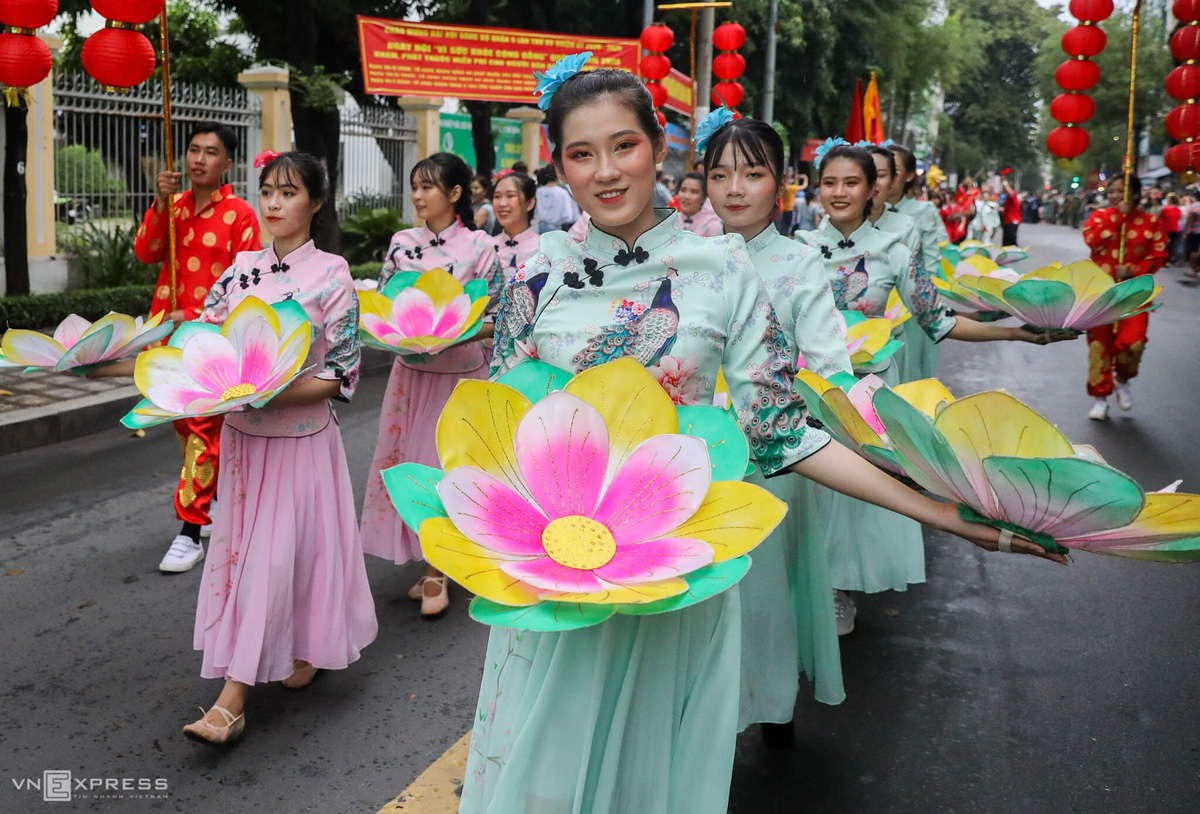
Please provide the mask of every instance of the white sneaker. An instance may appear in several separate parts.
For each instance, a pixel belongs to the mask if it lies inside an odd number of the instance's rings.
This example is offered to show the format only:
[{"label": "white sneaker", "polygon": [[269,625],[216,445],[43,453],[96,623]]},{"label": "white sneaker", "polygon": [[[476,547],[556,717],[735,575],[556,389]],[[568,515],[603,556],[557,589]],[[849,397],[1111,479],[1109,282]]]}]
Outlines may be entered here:
[{"label": "white sneaker", "polygon": [[210,507],[208,513],[210,517],[210,523],[200,527],[200,538],[205,539],[211,537],[211,534],[217,508],[217,502],[214,498],[210,503]]},{"label": "white sneaker", "polygon": [[1116,382],[1114,388],[1115,390],[1116,402],[1119,408],[1124,411],[1130,411],[1133,405],[1131,388],[1128,382]]},{"label": "white sneaker", "polygon": [[837,632],[837,636],[846,636],[855,629],[856,605],[847,592],[835,589],[833,593]]},{"label": "white sneaker", "polygon": [[160,563],[159,570],[164,572],[175,573],[186,572],[203,560],[205,553],[203,545],[184,535],[178,535],[174,539],[168,551]]},{"label": "white sneaker", "polygon": [[1099,398],[1094,403],[1088,413],[1088,418],[1092,420],[1099,421],[1107,420],[1108,414],[1108,404],[1106,398]]}]

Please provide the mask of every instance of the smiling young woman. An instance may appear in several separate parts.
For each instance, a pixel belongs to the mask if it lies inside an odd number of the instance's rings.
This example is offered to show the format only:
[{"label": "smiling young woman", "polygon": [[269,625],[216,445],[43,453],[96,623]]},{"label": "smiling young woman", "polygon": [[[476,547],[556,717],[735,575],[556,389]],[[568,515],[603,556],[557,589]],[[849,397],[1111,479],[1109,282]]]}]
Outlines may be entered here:
[{"label": "smiling young woman", "polygon": [[[719,370],[724,371],[733,404],[763,475],[789,470],[920,518],[995,551],[998,531],[962,522],[954,509],[911,491],[806,424],[803,405],[792,393],[794,355],[774,316],[770,299],[737,234],[705,239],[685,232],[673,212],[653,210],[655,166],[667,150],[650,95],[638,78],[623,71],[603,70],[566,76],[559,66],[546,116],[556,167],[592,219],[582,244],[563,233],[543,234],[539,251],[506,288],[497,319],[494,377],[529,355],[575,373],[617,358],[632,357],[648,369],[678,404],[711,404]],[[584,814],[723,814],[727,810],[739,711],[729,701],[738,694],[741,627],[740,596],[736,588],[676,612],[643,617],[619,616],[593,627],[559,634],[492,628],[462,796],[460,812],[580,812]],[[1013,549],[1044,554],[1026,541]]]},{"label": "smiling young woman", "polygon": [[532,225],[536,209],[536,181],[525,173],[508,171],[493,185],[492,204],[501,230],[492,240],[500,263],[504,270],[504,281],[509,280],[517,271],[537,250],[539,243],[538,233]]}]

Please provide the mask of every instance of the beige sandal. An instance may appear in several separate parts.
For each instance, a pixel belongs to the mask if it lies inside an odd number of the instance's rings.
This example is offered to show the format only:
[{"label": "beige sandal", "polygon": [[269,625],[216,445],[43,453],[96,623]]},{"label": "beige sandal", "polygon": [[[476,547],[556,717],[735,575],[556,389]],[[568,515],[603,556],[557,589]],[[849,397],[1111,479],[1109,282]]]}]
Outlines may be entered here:
[{"label": "beige sandal", "polygon": [[440,586],[440,591],[432,596],[423,592],[421,599],[421,617],[428,619],[433,619],[442,615],[447,609],[449,604],[448,593],[448,578],[443,575],[438,577],[427,576],[422,579],[424,584],[434,583]]},{"label": "beige sandal", "polygon": [[412,586],[408,592],[408,596],[411,600],[418,601],[422,601],[424,594],[424,587],[426,580],[431,578],[423,575],[418,582]]},{"label": "beige sandal", "polygon": [[[201,706],[203,717],[197,721],[183,728],[184,735],[191,740],[214,745],[222,745],[234,742],[241,737],[244,731],[245,723],[244,713],[235,717],[226,709],[215,704],[207,713]],[[208,713],[214,711],[218,712],[225,722],[224,726],[218,726],[207,720]]]},{"label": "beige sandal", "polygon": [[296,659],[294,662],[294,670],[293,674],[281,682],[283,687],[290,689],[301,689],[311,684],[319,670],[318,668],[303,660]]}]

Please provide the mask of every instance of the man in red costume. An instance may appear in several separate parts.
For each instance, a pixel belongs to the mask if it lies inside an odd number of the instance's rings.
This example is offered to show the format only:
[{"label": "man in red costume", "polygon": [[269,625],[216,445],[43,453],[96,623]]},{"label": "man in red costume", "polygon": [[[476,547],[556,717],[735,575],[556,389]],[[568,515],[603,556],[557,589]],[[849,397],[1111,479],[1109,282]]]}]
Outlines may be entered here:
[{"label": "man in red costume", "polygon": [[[1125,181],[1119,176],[1107,186],[1108,207],[1095,211],[1083,227],[1084,240],[1092,250],[1090,258],[1118,282],[1136,276],[1154,273],[1167,263],[1167,236],[1160,217],[1140,211],[1138,207],[1141,191],[1140,180],[1131,174],[1129,203],[1124,201]],[[1094,420],[1106,420],[1108,413],[1108,398],[1115,390],[1117,404],[1124,411],[1132,408],[1132,399],[1129,382],[1137,373],[1147,339],[1149,313],[1142,313],[1114,324],[1102,326],[1088,332],[1089,364],[1087,392],[1096,399],[1087,417]],[[1124,263],[1119,262],[1121,232],[1126,234]]]},{"label": "man in red costume", "polygon": [[[175,198],[182,174],[162,172],[158,177],[158,195],[154,205],[146,213],[135,243],[135,253],[144,263],[163,263],[150,312],[167,312],[176,324],[197,318],[212,284],[224,273],[239,252],[261,250],[259,222],[251,206],[233,194],[232,186],[222,183],[222,176],[231,168],[238,144],[234,132],[225,125],[214,122],[198,124],[189,136],[185,166],[192,189]],[[200,538],[211,522],[210,509],[216,490],[222,422],[221,417],[175,421],[175,428],[185,455],[175,499],[176,515],[184,524],[158,567],[165,572],[187,571],[205,557]],[[168,257],[168,204],[174,199],[176,300],[172,310]]]}]

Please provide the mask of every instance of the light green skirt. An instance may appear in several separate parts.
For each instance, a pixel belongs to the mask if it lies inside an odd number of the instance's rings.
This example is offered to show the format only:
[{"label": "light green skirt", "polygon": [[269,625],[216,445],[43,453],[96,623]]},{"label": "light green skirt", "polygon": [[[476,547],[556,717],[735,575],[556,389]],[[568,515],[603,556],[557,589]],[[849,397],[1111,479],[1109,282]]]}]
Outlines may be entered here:
[{"label": "light green skirt", "polygon": [[496,627],[491,631],[459,814],[726,814],[736,741],[741,622],[738,587],[678,612],[646,617],[616,616],[596,627],[564,633],[532,633]]},{"label": "light green skirt", "polygon": [[803,535],[803,492],[816,487],[811,481],[790,473],[766,479],[757,470],[745,480],[763,487],[788,504],[788,514],[767,539],[751,552],[752,568],[739,585],[742,605],[742,650],[739,730],[755,723],[782,723],[792,720],[799,687],[799,673],[804,673],[812,683],[816,700],[829,704],[838,704],[845,700],[831,586],[823,538]]},{"label": "light green skirt", "polygon": [[940,344],[933,342],[917,323],[915,318],[911,318],[901,326],[903,346],[894,357],[893,368],[897,369],[898,378],[896,383],[913,381],[928,378],[937,378],[942,350]]}]

